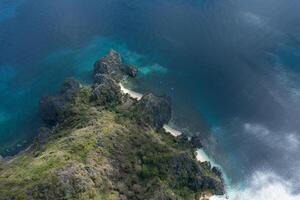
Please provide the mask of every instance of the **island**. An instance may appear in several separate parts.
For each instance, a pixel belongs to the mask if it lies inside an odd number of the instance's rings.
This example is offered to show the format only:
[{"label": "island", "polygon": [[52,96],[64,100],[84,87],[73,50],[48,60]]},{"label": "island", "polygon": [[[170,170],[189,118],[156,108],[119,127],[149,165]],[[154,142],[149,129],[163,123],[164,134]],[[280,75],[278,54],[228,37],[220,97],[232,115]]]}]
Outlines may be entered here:
[{"label": "island", "polygon": [[121,89],[120,82],[126,77],[135,77],[138,73],[138,69],[131,65],[123,63],[121,55],[113,50],[94,64],[93,81],[92,85],[84,85],[72,77],[65,81],[56,95],[43,97],[40,101],[40,114],[44,124],[30,147],[14,156],[0,159],[0,200],[68,199],[123,200],[136,200],[140,199],[163,200],[188,200],[201,199],[207,195],[224,195],[224,186],[221,172],[216,167],[212,167],[209,162],[201,162],[196,159],[197,138],[188,138],[183,135],[175,137],[168,133],[163,127],[170,121],[172,113],[171,106],[171,99],[166,96],[159,96],[149,93],[145,94],[139,98],[135,98],[125,93]]}]

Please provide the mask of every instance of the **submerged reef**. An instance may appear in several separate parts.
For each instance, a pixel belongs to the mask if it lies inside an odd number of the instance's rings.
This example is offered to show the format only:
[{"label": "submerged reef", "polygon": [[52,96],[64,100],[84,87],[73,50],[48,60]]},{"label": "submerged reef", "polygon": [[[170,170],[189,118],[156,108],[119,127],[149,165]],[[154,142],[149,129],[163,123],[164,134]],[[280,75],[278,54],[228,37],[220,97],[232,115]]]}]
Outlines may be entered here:
[{"label": "submerged reef", "polygon": [[198,141],[191,142],[187,139],[182,137],[177,138],[165,132],[162,126],[171,120],[171,99],[165,96],[156,96],[152,94],[145,94],[140,101],[122,93],[119,83],[126,76],[135,77],[139,71],[134,66],[123,64],[121,57],[116,51],[111,50],[108,55],[95,62],[93,75],[94,79],[92,86],[84,85],[72,78],[66,80],[57,95],[43,97],[40,101],[40,114],[46,126],[39,129],[39,133],[33,143],[28,149],[9,159],[0,158],[0,200],[51,199],[113,199],[127,200],[144,199],[162,200],[197,199],[205,193],[221,195],[225,192],[220,172],[216,168],[212,168],[209,163],[197,161],[195,155],[195,145]]}]

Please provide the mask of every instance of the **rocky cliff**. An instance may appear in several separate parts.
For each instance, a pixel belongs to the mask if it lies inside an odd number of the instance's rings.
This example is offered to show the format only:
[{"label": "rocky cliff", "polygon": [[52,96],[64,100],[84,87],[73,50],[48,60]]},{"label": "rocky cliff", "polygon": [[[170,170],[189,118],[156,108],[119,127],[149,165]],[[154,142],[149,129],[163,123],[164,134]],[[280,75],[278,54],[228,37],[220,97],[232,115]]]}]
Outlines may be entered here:
[{"label": "rocky cliff", "polygon": [[199,199],[200,195],[206,192],[214,194],[224,194],[221,175],[217,169],[213,168],[207,163],[201,163],[195,160],[194,145],[187,140],[176,138],[166,133],[161,127],[171,119],[171,102],[169,98],[164,96],[159,97],[152,94],[146,94],[138,101],[122,93],[118,83],[126,76],[136,77],[138,70],[134,67],[123,63],[120,55],[115,51],[111,50],[108,55],[97,61],[94,66],[94,83],[90,86],[83,85],[75,79],[67,79],[56,96],[43,97],[40,102],[40,113],[46,127],[41,128],[38,135],[30,148],[10,159],[0,159],[0,199],[92,199],[118,199],[123,200],[130,199],[167,199]]}]

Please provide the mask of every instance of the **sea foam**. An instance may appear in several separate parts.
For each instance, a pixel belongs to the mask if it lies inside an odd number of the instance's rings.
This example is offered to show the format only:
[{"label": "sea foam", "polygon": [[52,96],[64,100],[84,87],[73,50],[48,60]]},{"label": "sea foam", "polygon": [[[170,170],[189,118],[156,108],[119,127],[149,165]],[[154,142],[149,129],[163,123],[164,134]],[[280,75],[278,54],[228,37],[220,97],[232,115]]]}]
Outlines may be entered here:
[{"label": "sea foam", "polygon": [[290,183],[277,176],[277,175],[271,172],[265,171],[257,171],[246,181],[247,183],[246,187],[242,189],[238,187],[234,187],[230,188],[227,192],[228,198],[222,197],[214,196],[209,199],[211,200],[227,200],[225,199],[234,200],[300,200],[300,194],[294,194],[290,189]]}]

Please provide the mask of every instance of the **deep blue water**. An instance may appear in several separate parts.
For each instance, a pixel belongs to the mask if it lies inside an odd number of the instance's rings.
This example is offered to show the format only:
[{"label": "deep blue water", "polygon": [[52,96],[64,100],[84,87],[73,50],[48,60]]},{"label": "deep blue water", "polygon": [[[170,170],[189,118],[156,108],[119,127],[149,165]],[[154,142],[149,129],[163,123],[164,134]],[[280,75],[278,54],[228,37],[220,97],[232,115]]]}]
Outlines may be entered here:
[{"label": "deep blue water", "polygon": [[121,52],[127,62],[138,65],[141,72],[133,88],[140,92],[151,91],[159,94],[166,93],[173,97],[174,117],[175,124],[188,134],[200,134],[205,142],[205,151],[221,165],[234,186],[238,186],[238,196],[231,199],[285,199],[289,200],[299,199],[300,185],[300,77],[300,2],[291,0],[152,0],[109,0],[1,0],[0,5],[0,148],[3,155],[12,153],[15,145],[23,146],[36,134],[36,128],[41,125],[38,115],[38,101],[41,96],[55,92],[66,77],[74,76],[85,82],[89,82],[94,61],[105,54],[112,47]]}]

